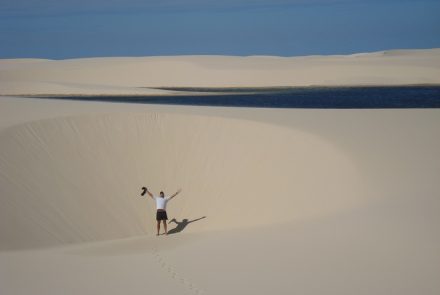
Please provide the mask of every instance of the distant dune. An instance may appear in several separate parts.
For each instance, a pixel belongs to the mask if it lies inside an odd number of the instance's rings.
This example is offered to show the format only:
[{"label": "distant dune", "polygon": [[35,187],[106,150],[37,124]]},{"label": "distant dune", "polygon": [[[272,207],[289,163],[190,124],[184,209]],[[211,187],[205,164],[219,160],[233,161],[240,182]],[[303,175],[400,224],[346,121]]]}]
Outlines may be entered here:
[{"label": "distant dune", "polygon": [[89,58],[65,60],[49,60],[27,59],[0,60],[0,94],[6,95],[55,94],[78,94],[96,95],[101,94],[168,95],[177,93],[140,87],[264,87],[273,86],[311,86],[315,85],[328,86],[433,84],[440,84],[440,49],[428,50],[399,50],[348,55],[289,57],[259,56],[240,57],[236,56],[174,56]]}]

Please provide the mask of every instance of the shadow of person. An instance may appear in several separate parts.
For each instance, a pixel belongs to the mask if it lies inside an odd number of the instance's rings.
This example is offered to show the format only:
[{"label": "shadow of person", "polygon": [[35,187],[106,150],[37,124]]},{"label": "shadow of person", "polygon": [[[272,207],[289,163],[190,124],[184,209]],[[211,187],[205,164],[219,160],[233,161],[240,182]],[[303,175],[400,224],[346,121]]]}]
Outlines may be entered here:
[{"label": "shadow of person", "polygon": [[206,216],[203,216],[203,217],[189,221],[189,220],[185,218],[180,222],[178,221],[174,218],[168,222],[169,224],[172,222],[176,223],[176,227],[168,231],[168,234],[173,234],[178,233],[184,230],[188,224],[198,221],[202,219],[206,218]]}]

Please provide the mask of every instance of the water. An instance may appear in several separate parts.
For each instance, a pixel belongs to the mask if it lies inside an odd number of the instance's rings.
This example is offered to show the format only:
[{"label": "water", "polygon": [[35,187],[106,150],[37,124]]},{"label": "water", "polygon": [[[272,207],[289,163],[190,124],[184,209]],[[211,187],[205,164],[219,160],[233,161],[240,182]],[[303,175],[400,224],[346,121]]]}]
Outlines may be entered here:
[{"label": "water", "polygon": [[115,102],[124,102],[158,104],[216,106],[251,107],[284,108],[302,108],[345,109],[355,108],[359,109],[370,108],[440,108],[440,86],[406,86],[404,87],[307,87],[295,88],[289,87],[267,88],[160,88],[162,89],[186,91],[198,91],[206,94],[197,95],[163,96],[60,96],[49,98]]}]

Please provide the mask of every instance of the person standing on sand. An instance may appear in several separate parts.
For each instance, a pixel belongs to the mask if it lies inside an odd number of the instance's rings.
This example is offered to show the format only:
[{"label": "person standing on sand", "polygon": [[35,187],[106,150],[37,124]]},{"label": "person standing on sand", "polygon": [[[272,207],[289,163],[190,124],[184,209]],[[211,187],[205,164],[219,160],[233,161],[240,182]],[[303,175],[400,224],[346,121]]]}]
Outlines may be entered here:
[{"label": "person standing on sand", "polygon": [[166,209],[167,202],[176,196],[181,192],[181,188],[174,194],[172,196],[166,197],[165,196],[163,191],[160,192],[160,196],[159,197],[155,196],[150,192],[149,192],[147,188],[143,187],[144,192],[142,194],[148,193],[149,196],[156,201],[156,206],[157,210],[156,214],[157,226],[157,236],[159,236],[160,228],[160,223],[162,220],[165,232],[165,235],[168,235],[167,229],[167,225],[166,220],[168,220],[167,216]]}]

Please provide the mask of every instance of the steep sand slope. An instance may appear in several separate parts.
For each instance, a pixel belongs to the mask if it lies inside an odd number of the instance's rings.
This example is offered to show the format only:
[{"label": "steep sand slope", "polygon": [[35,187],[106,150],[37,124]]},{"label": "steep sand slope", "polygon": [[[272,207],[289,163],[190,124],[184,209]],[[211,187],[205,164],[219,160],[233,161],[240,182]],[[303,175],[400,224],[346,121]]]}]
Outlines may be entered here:
[{"label": "steep sand slope", "polygon": [[[146,113],[122,114],[93,115],[42,120],[12,127],[2,131],[0,137],[1,196],[9,196],[2,199],[0,230],[2,237],[1,248],[27,248],[35,246],[119,238],[143,234],[153,229],[153,202],[139,197],[140,187],[147,184],[155,192],[162,189],[169,193],[181,186],[185,190],[184,195],[171,204],[177,217],[209,215],[202,228],[210,230],[236,228],[311,218],[358,205],[365,196],[363,182],[352,160],[330,142],[313,134],[299,130],[243,120],[190,115]],[[277,196],[275,201],[269,201],[273,196]],[[150,214],[146,215],[145,206]]]},{"label": "steep sand slope", "polygon": [[[0,97],[0,294],[271,294],[438,294],[440,290],[440,235],[437,227],[440,222],[440,138],[438,134],[439,110],[282,110],[118,104]],[[0,94],[104,94],[167,95],[175,92],[138,87],[176,86],[261,86],[438,84],[440,80],[440,49],[427,50],[401,50],[343,56],[279,57],[245,57],[199,56],[129,58],[99,58],[56,61],[32,59],[0,60]],[[143,184],[155,192],[162,189],[169,193],[182,186],[184,192],[169,204],[169,216],[182,223],[180,228],[171,223],[171,236],[154,237],[154,202],[138,195]],[[185,225],[185,220],[204,218]]]},{"label": "steep sand slope", "polygon": [[399,50],[341,56],[276,57],[268,56],[252,56],[248,57],[228,56],[184,56],[94,58],[63,60],[14,59],[10,60],[0,60],[0,94],[6,95],[31,94],[101,94],[166,95],[172,92],[149,89],[142,89],[138,87],[162,87],[166,86],[193,87],[261,87],[265,86],[354,85],[394,85],[417,84],[440,84],[440,49],[428,50]]},{"label": "steep sand slope", "polygon": [[[2,248],[18,248],[125,237],[150,232],[153,219],[151,200],[139,198],[139,188],[146,184],[155,192],[163,188],[168,194],[178,187],[184,187],[184,197],[174,200],[178,217],[211,215],[197,230],[238,228],[255,225],[308,219],[354,208],[385,198],[434,197],[438,189],[436,181],[440,165],[438,157],[439,139],[436,135],[439,117],[437,110],[291,110],[177,107],[2,98],[2,119],[0,128],[1,189],[2,197],[2,235],[11,235],[0,244]],[[16,222],[21,229],[9,231],[11,222]],[[30,210],[24,219],[21,209]],[[98,215],[99,223],[89,224]],[[270,196],[277,196],[273,203]],[[99,210],[103,206],[109,210]]]},{"label": "steep sand slope", "polygon": [[[416,294],[439,294],[440,238],[438,231],[440,207],[438,178],[440,174],[439,139],[440,114],[438,110],[284,110],[158,106],[5,98],[0,98],[0,285],[2,294],[138,294],[142,292],[158,294],[266,294],[275,290],[280,294]],[[169,193],[181,186],[184,192],[169,205],[170,216],[179,220],[206,217],[167,237],[153,237],[154,210],[152,202],[139,197],[139,187],[148,184],[154,192],[163,189]],[[62,247],[39,250],[35,248],[57,245]],[[128,237],[125,241],[110,239]]]}]

